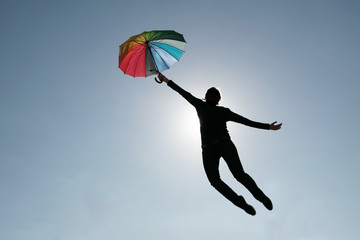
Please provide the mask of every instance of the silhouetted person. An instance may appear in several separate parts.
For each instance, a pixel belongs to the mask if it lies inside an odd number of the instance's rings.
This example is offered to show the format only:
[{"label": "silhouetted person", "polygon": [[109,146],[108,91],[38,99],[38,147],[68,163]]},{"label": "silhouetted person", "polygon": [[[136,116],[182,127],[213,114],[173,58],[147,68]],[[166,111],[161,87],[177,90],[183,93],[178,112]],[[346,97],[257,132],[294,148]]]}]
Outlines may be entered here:
[{"label": "silhouetted person", "polygon": [[202,149],[203,163],[206,174],[211,185],[225,197],[235,205],[241,208],[251,215],[255,215],[256,211],[251,205],[247,204],[245,200],[241,195],[237,195],[230,187],[221,180],[219,172],[219,161],[221,157],[225,160],[231,172],[237,181],[244,185],[258,201],[262,202],[267,209],[272,210],[273,206],[271,201],[259,188],[254,181],[244,170],[241,163],[235,146],[231,140],[226,125],[226,121],[232,121],[252,127],[269,130],[279,130],[282,124],[276,124],[276,122],[268,124],[252,121],[233,112],[227,108],[217,106],[221,98],[220,92],[214,87],[207,90],[205,97],[205,101],[195,97],[161,74],[159,74],[159,80],[166,83],[171,88],[181,95],[191,104],[195,107],[200,121],[200,126]]}]

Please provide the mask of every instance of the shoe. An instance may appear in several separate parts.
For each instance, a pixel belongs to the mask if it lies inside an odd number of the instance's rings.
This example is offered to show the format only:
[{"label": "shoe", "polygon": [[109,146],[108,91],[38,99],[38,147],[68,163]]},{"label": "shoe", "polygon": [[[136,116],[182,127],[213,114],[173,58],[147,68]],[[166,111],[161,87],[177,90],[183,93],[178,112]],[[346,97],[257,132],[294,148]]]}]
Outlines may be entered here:
[{"label": "shoe", "polygon": [[254,208],[250,205],[246,203],[245,199],[241,196],[239,196],[239,200],[237,204],[234,204],[237,206],[241,208],[247,213],[252,216],[256,215],[256,212]]},{"label": "shoe", "polygon": [[273,205],[271,201],[268,197],[265,196],[264,198],[260,200],[267,209],[271,211],[273,209]]}]

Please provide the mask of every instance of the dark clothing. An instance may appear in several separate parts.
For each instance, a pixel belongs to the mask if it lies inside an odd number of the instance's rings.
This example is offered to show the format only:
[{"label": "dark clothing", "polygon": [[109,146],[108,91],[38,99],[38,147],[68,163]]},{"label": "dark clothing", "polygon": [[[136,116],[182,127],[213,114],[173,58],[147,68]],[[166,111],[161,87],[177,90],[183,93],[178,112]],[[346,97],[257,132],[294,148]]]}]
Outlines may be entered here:
[{"label": "dark clothing", "polygon": [[237,150],[235,146],[231,140],[227,139],[220,142],[204,149],[202,153],[203,159],[203,163],[206,174],[211,185],[217,190],[225,197],[234,204],[237,205],[238,200],[238,196],[226,183],[221,180],[219,172],[219,165],[221,156],[225,161],[235,179],[242,184],[251,192],[254,197],[260,201],[264,195],[262,191],[258,187],[253,179],[246,173],[245,173],[239,158]]},{"label": "dark clothing", "polygon": [[205,147],[211,144],[213,144],[224,139],[229,139],[230,137],[227,128],[226,122],[231,121],[243,124],[252,127],[263,129],[270,129],[270,125],[268,124],[252,121],[231,111],[230,109],[224,107],[211,105],[212,104],[207,103],[200,99],[193,96],[188,92],[184,90],[172,81],[170,79],[168,86],[170,87],[181,95],[191,104],[196,108],[197,113],[200,120],[200,127],[202,146]]},{"label": "dark clothing", "polygon": [[237,181],[244,185],[252,194],[256,199],[263,202],[268,199],[262,191],[258,187],[255,182],[244,170],[242,166],[235,146],[231,140],[227,129],[226,122],[228,121],[232,121],[252,127],[270,130],[270,124],[261,123],[250,120],[231,111],[230,109],[209,104],[200,99],[193,96],[170,80],[167,85],[170,87],[181,95],[191,104],[195,107],[200,121],[200,129],[203,152],[202,152],[204,168],[211,185],[225,197],[237,206],[242,207],[238,195],[225,183],[221,180],[219,172],[219,161],[221,157],[225,160],[231,172]]}]

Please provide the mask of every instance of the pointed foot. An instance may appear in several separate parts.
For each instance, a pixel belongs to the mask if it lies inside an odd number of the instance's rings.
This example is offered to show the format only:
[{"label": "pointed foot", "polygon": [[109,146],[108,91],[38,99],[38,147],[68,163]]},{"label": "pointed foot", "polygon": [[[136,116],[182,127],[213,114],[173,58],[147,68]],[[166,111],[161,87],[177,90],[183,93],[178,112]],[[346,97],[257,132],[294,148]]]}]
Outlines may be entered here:
[{"label": "pointed foot", "polygon": [[271,200],[267,197],[265,196],[261,201],[266,208],[271,211],[273,209],[273,205]]},{"label": "pointed foot", "polygon": [[234,204],[237,206],[242,209],[247,213],[252,216],[256,215],[256,212],[254,208],[250,205],[246,203],[245,199],[241,196],[239,196],[239,200],[237,204]]}]

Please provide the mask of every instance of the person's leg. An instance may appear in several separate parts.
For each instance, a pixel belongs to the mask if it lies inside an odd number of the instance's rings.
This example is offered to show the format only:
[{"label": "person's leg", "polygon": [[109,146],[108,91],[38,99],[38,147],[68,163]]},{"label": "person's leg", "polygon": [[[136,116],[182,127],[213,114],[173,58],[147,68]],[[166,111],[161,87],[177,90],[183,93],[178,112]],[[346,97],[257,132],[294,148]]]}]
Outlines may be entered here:
[{"label": "person's leg", "polygon": [[235,146],[231,140],[224,142],[221,146],[222,157],[223,157],[235,179],[246,187],[254,197],[256,199],[264,204],[267,209],[272,210],[272,205],[271,201],[261,190],[251,176],[247,174],[244,170],[239,157],[237,150]]},{"label": "person's leg", "polygon": [[228,185],[221,180],[219,172],[219,164],[220,156],[216,150],[212,148],[208,147],[207,149],[203,150],[203,163],[206,174],[209,181],[212,186],[226,198],[230,201],[235,205],[245,210],[248,214],[255,215],[256,213],[253,207],[247,204],[242,196],[238,196]]}]

